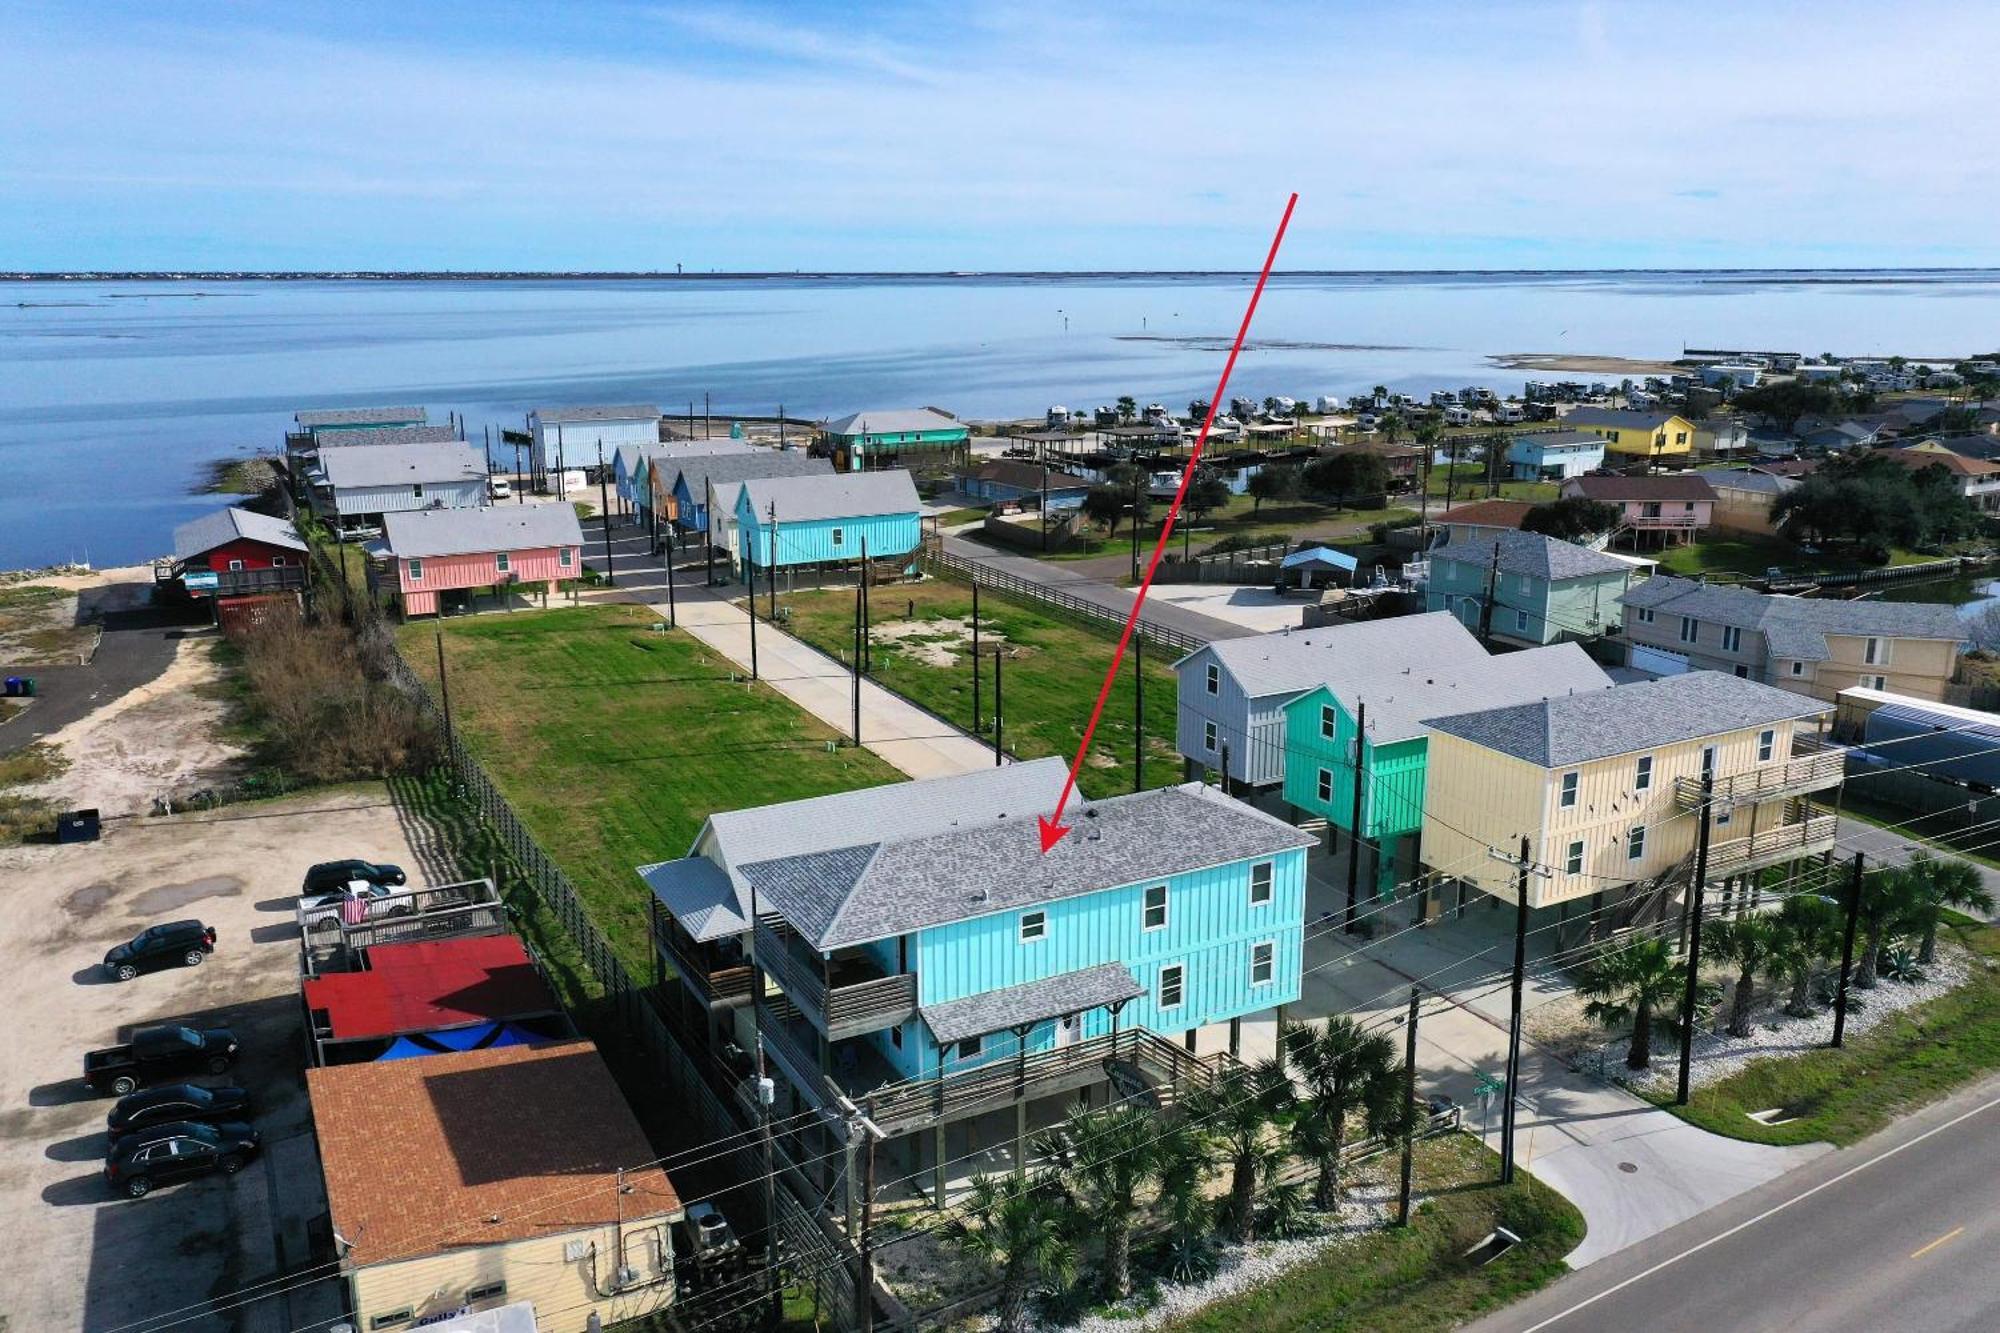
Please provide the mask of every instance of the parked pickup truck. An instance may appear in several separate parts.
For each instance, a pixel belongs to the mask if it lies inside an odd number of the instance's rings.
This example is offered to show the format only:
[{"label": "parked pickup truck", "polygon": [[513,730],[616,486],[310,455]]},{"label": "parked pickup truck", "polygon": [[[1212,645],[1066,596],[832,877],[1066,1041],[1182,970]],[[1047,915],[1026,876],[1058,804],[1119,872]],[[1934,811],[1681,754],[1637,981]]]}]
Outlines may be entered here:
[{"label": "parked pickup truck", "polygon": [[234,1066],[240,1046],[229,1029],[197,1029],[181,1026],[162,1026],[138,1029],[129,1043],[87,1052],[84,1058],[84,1084],[98,1094],[124,1096],[151,1082],[197,1073],[220,1074]]}]

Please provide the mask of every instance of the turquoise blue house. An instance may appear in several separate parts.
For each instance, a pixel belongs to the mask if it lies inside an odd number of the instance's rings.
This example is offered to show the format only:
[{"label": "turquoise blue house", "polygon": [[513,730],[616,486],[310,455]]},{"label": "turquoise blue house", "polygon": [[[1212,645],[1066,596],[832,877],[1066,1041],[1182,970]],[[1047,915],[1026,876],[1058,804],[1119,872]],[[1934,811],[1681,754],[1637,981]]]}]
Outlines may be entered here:
[{"label": "turquoise blue house", "polygon": [[[709,531],[709,504],[712,497],[725,516],[719,528],[729,528],[741,484],[748,479],[796,476],[832,477],[833,467],[828,459],[811,457],[799,450],[784,451],[750,446],[733,446],[725,453],[656,458],[651,465],[660,470],[659,489],[672,497],[672,520],[684,534],[705,533]],[[731,545],[719,531],[716,544],[727,547]]]},{"label": "turquoise blue house", "polygon": [[677,974],[688,1018],[722,1040],[758,1040],[789,1088],[777,1112],[829,1105],[839,1089],[893,1137],[934,1130],[901,1147],[913,1172],[958,1158],[942,1150],[944,1125],[1006,1113],[983,1133],[1022,1146],[1030,1123],[1043,1123],[1095,1087],[1144,1101],[1161,1084],[1194,1075],[1204,1035],[1215,1050],[1240,1021],[1299,999],[1309,834],[1208,787],[1195,783],[1069,806],[1070,835],[1043,854],[1035,818],[1052,812],[1067,778],[1063,760],[1050,758],[952,777],[900,784],[711,817],[688,858],[639,868],[655,899],[654,936],[665,969]]},{"label": "turquoise blue house", "polygon": [[756,478],[744,481],[735,502],[734,554],[739,574],[747,577],[771,567],[788,568],[851,563],[865,555],[871,560],[910,555],[921,542],[921,503],[909,472],[900,470],[858,474]]},{"label": "turquoise blue house", "polygon": [[969,451],[970,430],[965,424],[931,408],[875,410],[854,413],[822,426],[822,444],[841,472],[912,466],[949,466],[965,462]]},{"label": "turquoise blue house", "polygon": [[1429,554],[1430,572],[1425,596],[1427,610],[1450,612],[1476,633],[1485,632],[1494,641],[1530,646],[1594,637],[1618,626],[1622,615],[1618,599],[1630,585],[1650,570],[1651,562],[1625,559],[1537,533],[1504,532],[1433,549]]}]

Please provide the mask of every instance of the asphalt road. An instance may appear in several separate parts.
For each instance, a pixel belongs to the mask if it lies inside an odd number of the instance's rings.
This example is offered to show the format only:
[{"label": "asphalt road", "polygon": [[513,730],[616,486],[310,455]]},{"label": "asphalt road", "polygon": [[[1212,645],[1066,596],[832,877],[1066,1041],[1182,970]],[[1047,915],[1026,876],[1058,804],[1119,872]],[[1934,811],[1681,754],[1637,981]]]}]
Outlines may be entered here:
[{"label": "asphalt road", "polygon": [[2000,1266],[1993,1264],[2000,1226],[2000,1080],[1988,1080],[1847,1150],[1828,1154],[1758,1190],[1574,1274],[1547,1291],[1471,1326],[1476,1333],[1681,1333],[1734,1333],[1738,1330],[1786,1330],[1790,1333],[1860,1333],[1894,1329],[1989,1331],[2000,1327]]},{"label": "asphalt road", "polygon": [[[1095,574],[1091,567],[1098,561],[1054,562],[1008,554],[986,545],[947,535],[943,547],[951,554],[978,561],[1023,579],[1096,605],[1121,618],[1130,612],[1133,592]],[[1251,636],[1254,630],[1164,602],[1149,600],[1143,616],[1147,621],[1186,633],[1203,641]],[[1115,566],[1122,574],[1130,567],[1121,561]]]},{"label": "asphalt road", "polygon": [[[1843,815],[1838,822],[1838,843],[1847,856],[1856,851],[1864,852],[1871,864],[1901,865],[1915,852],[1926,845],[1912,840],[1906,830],[1891,830]],[[2000,898],[2000,871],[1977,861],[1968,861],[1979,873],[1987,889]],[[1936,820],[1929,825],[1918,823],[1913,826],[1917,832],[1938,825]],[[1949,845],[1941,844],[1934,850],[1939,854],[1949,854]]]},{"label": "asphalt road", "polygon": [[157,678],[173,660],[182,626],[181,618],[165,610],[144,607],[104,615],[104,633],[96,654],[88,665],[11,668],[0,672],[35,677],[38,695],[32,705],[0,728],[0,754],[8,753],[51,735],[103,704]]}]

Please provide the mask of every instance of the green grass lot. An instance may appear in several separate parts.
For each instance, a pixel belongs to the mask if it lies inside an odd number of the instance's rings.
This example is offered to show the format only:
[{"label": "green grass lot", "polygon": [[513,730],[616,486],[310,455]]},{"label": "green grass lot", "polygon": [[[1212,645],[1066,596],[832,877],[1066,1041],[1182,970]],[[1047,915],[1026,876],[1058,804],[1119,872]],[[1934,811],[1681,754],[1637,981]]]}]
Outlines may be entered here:
[{"label": "green grass lot", "polygon": [[[1232,1333],[1249,1328],[1264,1333],[1305,1330],[1345,1333],[1416,1333],[1450,1329],[1544,1287],[1568,1271],[1562,1257],[1584,1238],[1584,1219],[1565,1199],[1524,1173],[1513,1186],[1497,1186],[1497,1158],[1466,1135],[1453,1135],[1420,1144],[1416,1156],[1417,1188],[1442,1191],[1414,1209],[1410,1228],[1369,1233],[1357,1241],[1336,1245],[1315,1260],[1286,1272],[1280,1279],[1164,1325],[1172,1333]],[[1481,1267],[1463,1256],[1498,1225],[1523,1236],[1523,1242],[1501,1258]]]},{"label": "green grass lot", "polygon": [[946,528],[966,523],[981,521],[987,516],[989,511],[984,508],[958,508],[942,511],[937,517],[938,526]]},{"label": "green grass lot", "polygon": [[[1820,548],[1816,554],[1808,554],[1783,538],[1750,534],[1731,534],[1639,553],[1659,560],[1661,572],[1687,576],[1709,573],[1733,573],[1749,577],[1761,577],[1774,565],[1789,570],[1843,571],[1870,566],[1853,555],[1833,548]],[[1892,550],[1888,564],[1892,567],[1923,562],[1937,557],[1904,550]]]},{"label": "green grass lot", "polygon": [[[1072,759],[1113,653],[1113,629],[1093,627],[982,589],[982,719],[991,735],[992,647],[1004,642],[1004,746],[1021,759],[1053,755]],[[972,726],[972,688],[969,655],[970,586],[941,580],[917,585],[881,587],[870,591],[874,635],[872,679],[968,731]],[[1129,649],[1078,783],[1086,795],[1098,797],[1132,791],[1134,654]],[[1145,652],[1148,785],[1178,778],[1182,763],[1174,747],[1175,678],[1170,665],[1175,655],[1153,647]],[[779,601],[790,608],[792,632],[843,662],[852,660],[853,591],[798,592]],[[965,620],[966,629],[941,622]]]},{"label": "green grass lot", "polygon": [[1455,504],[1497,498],[1543,503],[1559,498],[1559,484],[1554,482],[1503,480],[1497,483],[1497,490],[1486,481],[1484,464],[1461,463],[1456,465],[1437,465],[1431,469],[1426,488],[1428,495],[1441,498],[1449,491]]},{"label": "green grass lot", "polygon": [[0,756],[0,847],[16,843],[31,835],[51,832],[60,803],[43,798],[27,796],[14,789],[33,784],[41,784],[60,776],[68,768],[68,761],[60,751],[45,743],[34,743]]},{"label": "green grass lot", "polygon": [[[2000,930],[1959,916],[1944,935],[1970,949],[1976,962],[1971,980],[1954,991],[1888,1019],[1837,1050],[1824,1047],[1793,1056],[1759,1059],[1732,1076],[1695,1092],[1688,1107],[1666,1107],[1699,1127],[1734,1138],[1787,1146],[1823,1140],[1846,1146],[1882,1128],[1893,1118],[1938,1099],[2000,1065]],[[1750,1112],[1785,1107],[1791,1123],[1768,1127],[1748,1119]]]},{"label": "green grass lot", "polygon": [[644,891],[632,871],[636,865],[685,855],[707,814],[891,782],[900,775],[866,750],[828,747],[836,734],[766,687],[732,679],[731,665],[684,633],[653,633],[657,618],[639,606],[606,605],[408,625],[399,631],[403,653],[435,689],[435,634],[442,628],[454,721],[525,823],[576,884],[593,917],[626,962],[650,971]]},{"label": "green grass lot", "polygon": [[[1363,533],[1373,523],[1414,517],[1418,511],[1404,503],[1376,509],[1349,509],[1307,500],[1265,502],[1260,509],[1250,496],[1233,496],[1222,508],[1203,516],[1198,523],[1187,513],[1177,522],[1171,553],[1177,557],[1184,546],[1196,554],[1226,538],[1253,541],[1297,540],[1308,537],[1340,537]],[[1078,545],[1039,558],[1057,561],[1088,560],[1131,553],[1130,528],[1121,522],[1114,537],[1094,528]],[[1157,538],[1167,504],[1157,501],[1140,531],[1141,561],[1145,560]],[[1038,552],[995,547],[1008,553],[1040,556]]]}]

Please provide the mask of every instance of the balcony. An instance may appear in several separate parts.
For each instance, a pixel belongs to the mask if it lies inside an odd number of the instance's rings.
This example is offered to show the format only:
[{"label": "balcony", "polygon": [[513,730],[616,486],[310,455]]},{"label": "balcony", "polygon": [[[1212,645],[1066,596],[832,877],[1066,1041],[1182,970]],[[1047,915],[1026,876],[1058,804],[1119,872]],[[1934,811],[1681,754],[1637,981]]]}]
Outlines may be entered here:
[{"label": "balcony", "polygon": [[[1794,758],[1782,763],[1766,764],[1738,773],[1716,777],[1711,798],[1715,806],[1726,808],[1806,795],[1836,786],[1842,781],[1847,752],[1844,747],[1812,745],[1794,748]],[[1702,783],[1698,777],[1681,777],[1676,780],[1676,799],[1682,810],[1698,809],[1702,802]]]},{"label": "balcony", "polygon": [[658,954],[680,978],[692,996],[709,1008],[734,1008],[748,1001],[751,994],[752,972],[735,941],[702,944],[692,939],[656,901],[649,903],[653,943]]},{"label": "balcony", "polygon": [[887,975],[870,957],[858,950],[838,951],[830,958],[818,956],[784,925],[782,918],[766,915],[756,925],[756,961],[773,983],[791,998],[807,1021],[832,1041],[891,1028],[916,1016],[917,982],[914,974]]},{"label": "balcony", "polygon": [[1693,513],[1635,513],[1628,510],[1622,517],[1622,524],[1629,529],[1652,531],[1692,531],[1704,525],[1699,516]]},{"label": "balcony", "polygon": [[1834,848],[1838,820],[1833,814],[1822,814],[1780,824],[1744,837],[1711,842],[1707,866],[1708,876],[1711,880],[1751,871],[1798,858],[1820,855]]}]

